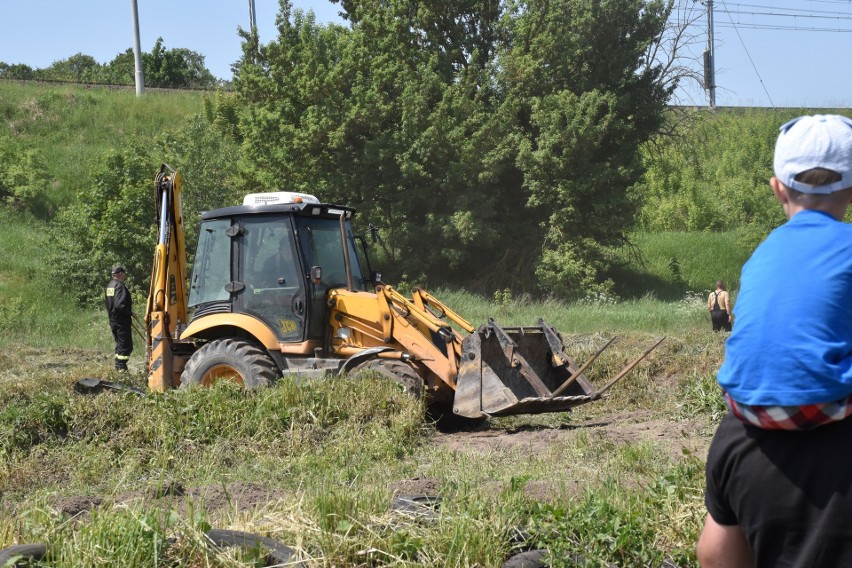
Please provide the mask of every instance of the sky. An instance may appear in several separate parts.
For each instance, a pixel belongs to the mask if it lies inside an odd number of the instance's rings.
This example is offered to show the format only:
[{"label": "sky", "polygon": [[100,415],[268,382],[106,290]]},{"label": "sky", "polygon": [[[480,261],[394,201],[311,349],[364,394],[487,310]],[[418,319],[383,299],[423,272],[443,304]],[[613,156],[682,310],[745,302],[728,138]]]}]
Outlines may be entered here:
[{"label": "sky", "polygon": [[[700,56],[707,43],[708,27],[704,6],[712,2],[717,106],[805,107],[852,108],[852,0],[690,0],[696,22],[690,28],[694,33],[695,68],[700,70]],[[133,45],[132,0],[0,0],[0,61],[43,68],[77,53],[93,56],[99,63],[106,63]],[[249,0],[137,0],[141,49],[149,53],[159,36],[167,49],[186,48],[204,55],[207,68],[218,78],[231,79],[231,65],[240,58],[241,50],[237,27],[249,28]],[[276,39],[275,19],[278,8],[278,0],[254,0],[260,39],[264,44]],[[340,6],[327,0],[292,0],[295,9],[313,10],[319,23],[346,23],[339,15]],[[695,87],[679,89],[674,104],[707,105],[707,93]]]}]

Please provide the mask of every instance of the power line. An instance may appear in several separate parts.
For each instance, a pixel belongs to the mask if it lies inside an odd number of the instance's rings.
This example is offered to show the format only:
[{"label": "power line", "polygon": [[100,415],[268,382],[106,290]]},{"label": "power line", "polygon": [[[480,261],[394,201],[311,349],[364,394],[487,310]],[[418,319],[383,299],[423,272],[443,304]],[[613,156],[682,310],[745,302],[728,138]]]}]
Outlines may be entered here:
[{"label": "power line", "polygon": [[[813,14],[844,15],[850,15],[850,12],[841,12],[824,10],[806,9],[780,7],[772,5],[768,6],[755,4],[725,3],[728,6],[735,6],[739,8],[754,8],[764,10],[768,10],[770,15],[777,15],[792,16],[796,14],[781,14],[774,12],[777,10],[799,14],[804,14],[804,17]],[[847,2],[846,5],[852,8],[852,3]],[[813,16],[817,18],[821,16]]]},{"label": "power line", "polygon": [[769,100],[771,106],[774,108],[775,106],[774,102],[766,87],[762,78],[741,36],[739,30],[734,22],[723,1],[722,6],[728,15],[740,41],[753,68],[766,95]]},{"label": "power line", "polygon": [[784,17],[798,19],[827,20],[852,20],[852,14],[848,15],[827,15],[797,14],[784,14],[772,12],[759,12],[736,10],[727,10],[731,14],[739,14],[753,16],[761,16],[776,17],[780,18]]},{"label": "power line", "polygon": [[738,22],[733,24],[719,24],[719,27],[730,29],[742,28],[749,29],[756,29],[778,31],[797,31],[818,32],[841,33],[848,33],[852,32],[852,28],[829,28],[811,27],[789,26],[762,24],[754,24]]},{"label": "power line", "polygon": [[[739,2],[729,2],[718,0],[717,3],[727,15],[727,21],[718,21],[717,26],[724,29],[733,29],[760,84],[771,106],[776,107],[773,100],[740,31],[744,29],[791,32],[844,33],[852,33],[852,25],[845,27],[846,22],[852,22],[852,0],[811,0],[804,8],[803,3],[792,3],[794,7],[778,6],[778,2],[771,1],[769,5],[763,0],[747,0]],[[707,7],[708,26],[712,27],[713,0],[699,1]],[[715,63],[711,56],[709,76],[715,75]],[[705,79],[708,75],[707,51],[705,52]],[[708,40],[712,41],[712,30],[708,28]]]}]

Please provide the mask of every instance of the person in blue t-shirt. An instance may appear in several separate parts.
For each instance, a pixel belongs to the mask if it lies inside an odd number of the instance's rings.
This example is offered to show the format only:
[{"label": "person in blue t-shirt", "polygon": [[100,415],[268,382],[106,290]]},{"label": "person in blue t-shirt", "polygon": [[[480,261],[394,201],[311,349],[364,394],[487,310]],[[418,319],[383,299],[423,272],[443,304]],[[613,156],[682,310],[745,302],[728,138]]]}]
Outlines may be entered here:
[{"label": "person in blue t-shirt", "polygon": [[717,378],[736,417],[767,429],[804,429],[847,417],[852,408],[846,401],[852,391],[852,226],[842,222],[852,197],[852,119],[833,115],[802,117],[783,125],[776,147],[774,166],[776,175],[770,181],[774,194],[783,207],[789,221],[772,232],[743,267],[737,305],[734,311],[738,324],[726,343],[725,358]]},{"label": "person in blue t-shirt", "polygon": [[[840,468],[834,478],[789,455],[802,457],[844,438],[847,421],[840,424],[852,411],[852,227],[842,221],[852,201],[852,119],[837,115],[802,116],[782,126],[776,143],[771,188],[789,220],[769,235],[743,267],[735,313],[737,324],[726,343],[725,358],[717,376],[731,410],[717,430],[708,455],[706,501],[708,513],[697,551],[702,566],[823,566],[852,564],[852,532],[842,527],[852,526],[852,483],[834,487],[831,480],[852,478],[852,454],[839,447],[836,455],[824,455],[827,469]],[[820,561],[803,559],[803,551],[822,554]]]}]

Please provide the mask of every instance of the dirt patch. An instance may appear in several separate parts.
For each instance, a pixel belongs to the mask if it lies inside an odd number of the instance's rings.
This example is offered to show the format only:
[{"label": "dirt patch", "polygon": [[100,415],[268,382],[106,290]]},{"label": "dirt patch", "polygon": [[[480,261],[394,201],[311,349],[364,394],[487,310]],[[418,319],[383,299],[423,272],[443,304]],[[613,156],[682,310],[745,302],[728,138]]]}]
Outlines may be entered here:
[{"label": "dirt patch", "polygon": [[[529,425],[518,427],[501,427],[492,425],[476,431],[449,433],[436,432],[432,437],[431,443],[461,454],[479,454],[517,456],[544,455],[560,447],[571,447],[581,435],[596,445],[618,447],[641,443],[649,443],[659,455],[668,455],[674,460],[683,459],[684,455],[694,455],[704,460],[710,441],[707,431],[708,425],[702,421],[680,420],[660,416],[649,410],[637,410],[604,417],[593,418],[556,426]],[[521,491],[528,499],[545,502],[562,499],[567,495],[580,495],[588,485],[584,482],[564,476],[559,479],[528,480]],[[505,483],[495,482],[488,492],[505,490]],[[625,479],[622,483],[630,484],[633,480]]]},{"label": "dirt patch", "polygon": [[[140,491],[121,494],[115,497],[114,502],[121,504],[143,503],[147,506],[152,506],[176,511],[184,515],[193,510],[204,510],[214,515],[218,512],[229,511],[251,511],[271,503],[286,500],[290,495],[261,484],[240,482],[184,488],[181,484],[173,482]],[[87,518],[91,510],[103,504],[105,499],[95,496],[60,496],[52,499],[49,505],[58,512],[71,517]]]},{"label": "dirt patch", "polygon": [[86,514],[103,502],[103,498],[92,496],[64,496],[54,498],[50,504],[54,509],[63,514],[73,517],[78,516],[82,514]]},{"label": "dirt patch", "polygon": [[401,495],[428,495],[435,496],[440,495],[441,484],[439,479],[433,478],[412,478],[414,479],[402,480],[391,483],[389,487],[394,496]]},{"label": "dirt patch", "polygon": [[677,457],[687,451],[695,453],[705,451],[709,440],[701,434],[706,425],[695,421],[684,421],[655,417],[651,411],[639,410],[601,418],[592,419],[555,427],[543,426],[532,426],[516,428],[505,428],[493,427],[472,432],[445,433],[437,432],[432,439],[433,443],[461,453],[505,452],[516,451],[527,453],[541,453],[556,444],[568,442],[582,432],[595,437],[603,438],[620,445],[649,440]]}]

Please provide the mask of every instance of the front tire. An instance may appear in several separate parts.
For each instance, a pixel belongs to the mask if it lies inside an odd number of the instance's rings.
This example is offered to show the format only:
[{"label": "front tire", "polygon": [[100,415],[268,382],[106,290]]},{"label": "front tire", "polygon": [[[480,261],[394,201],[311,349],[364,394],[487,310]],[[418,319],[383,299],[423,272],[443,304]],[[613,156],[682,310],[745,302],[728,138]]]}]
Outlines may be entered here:
[{"label": "front tire", "polygon": [[278,379],[279,375],[276,365],[264,351],[255,345],[246,341],[233,339],[222,339],[209,342],[196,351],[187,362],[181,377],[181,389],[194,385],[210,386],[219,381],[226,380],[235,382],[248,390],[272,385]]}]

